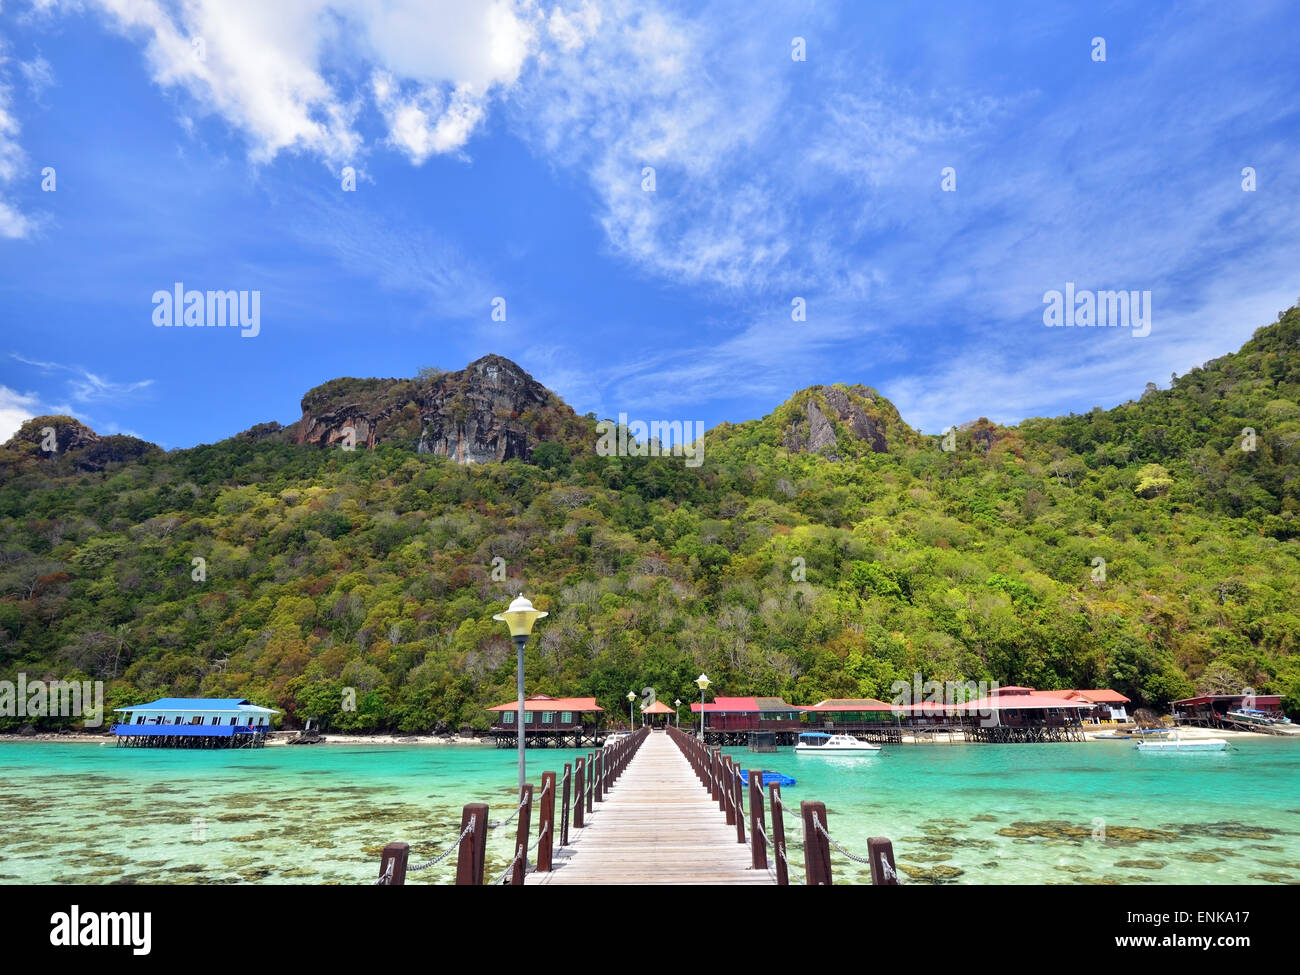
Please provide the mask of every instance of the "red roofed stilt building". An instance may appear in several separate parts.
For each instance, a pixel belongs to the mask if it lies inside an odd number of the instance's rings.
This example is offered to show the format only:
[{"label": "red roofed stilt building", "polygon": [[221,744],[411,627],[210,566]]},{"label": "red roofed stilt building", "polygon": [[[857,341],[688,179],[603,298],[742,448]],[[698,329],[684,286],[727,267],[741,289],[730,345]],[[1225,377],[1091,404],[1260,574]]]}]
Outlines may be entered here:
[{"label": "red roofed stilt building", "polygon": [[[581,747],[600,744],[600,716],[605,710],[598,706],[594,697],[557,698],[546,695],[535,695],[525,699],[525,747]],[[490,732],[498,748],[516,748],[518,743],[518,701],[512,701],[487,709],[494,719]]]}]

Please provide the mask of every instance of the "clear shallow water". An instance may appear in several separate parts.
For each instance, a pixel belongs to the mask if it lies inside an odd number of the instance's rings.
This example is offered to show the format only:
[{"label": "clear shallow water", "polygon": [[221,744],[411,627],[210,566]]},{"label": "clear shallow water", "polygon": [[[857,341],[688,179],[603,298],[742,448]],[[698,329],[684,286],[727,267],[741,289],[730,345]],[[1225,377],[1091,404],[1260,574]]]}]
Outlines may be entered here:
[{"label": "clear shallow water", "polygon": [[[849,849],[864,855],[867,836],[888,836],[911,879],[972,883],[1176,883],[1221,884],[1300,882],[1300,742],[1244,741],[1222,755],[1140,756],[1125,741],[1078,744],[893,746],[874,758],[851,759],[728,751],[744,763],[782,771],[799,779],[784,794],[791,805],[804,798],[826,802],[831,835]],[[0,883],[364,883],[374,880],[381,846],[396,839],[412,843],[412,862],[429,858],[455,840],[464,802],[487,801],[494,821],[510,814],[515,801],[515,753],[488,746],[323,746],[214,752],[126,749],[90,744],[0,742]],[[513,826],[489,833],[488,879],[501,873],[513,852]],[[578,751],[530,751],[530,780],[539,783],[541,769],[560,770]],[[455,857],[439,867],[407,878],[410,883],[450,881]],[[863,880],[866,871],[832,854],[837,881]],[[798,849],[798,825],[786,822],[792,854]],[[1105,820],[1106,841],[1092,839],[1098,820]]]}]

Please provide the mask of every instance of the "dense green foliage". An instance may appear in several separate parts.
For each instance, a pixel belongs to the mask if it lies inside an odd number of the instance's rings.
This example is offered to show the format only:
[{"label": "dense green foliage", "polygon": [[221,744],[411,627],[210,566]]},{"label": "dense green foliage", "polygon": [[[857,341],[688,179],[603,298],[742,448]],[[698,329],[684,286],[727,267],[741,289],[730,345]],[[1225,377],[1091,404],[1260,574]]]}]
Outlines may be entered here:
[{"label": "dense green foliage", "polygon": [[[778,694],[799,704],[831,696],[888,696],[895,679],[994,680],[1042,687],[1111,686],[1154,706],[1203,688],[1283,692],[1293,713],[1300,702],[1300,309],[1293,309],[1242,348],[1124,406],[1002,428],[982,420],[959,431],[955,452],[906,429],[886,400],[871,407],[889,429],[889,453],[855,449],[840,429],[840,461],[782,446],[799,397],[766,418],[710,431],[701,468],[677,458],[616,458],[546,444],[525,462],[463,466],[394,446],[348,452],[244,438],[167,454],[153,452],[88,473],[17,438],[0,453],[0,677],[107,679],[110,706],[166,695],[242,695],[339,728],[425,731],[440,723],[485,725],[482,707],[513,697],[513,652],[493,614],[520,589],[551,612],[528,647],[529,693],[593,694],[617,716],[627,691],[653,685],[662,699],[695,699],[692,677],[705,670],[721,694]],[[342,711],[343,687],[356,687],[357,710]],[[1245,427],[1256,430],[1255,450],[1241,450]],[[504,559],[508,579],[493,580],[494,558]]]}]

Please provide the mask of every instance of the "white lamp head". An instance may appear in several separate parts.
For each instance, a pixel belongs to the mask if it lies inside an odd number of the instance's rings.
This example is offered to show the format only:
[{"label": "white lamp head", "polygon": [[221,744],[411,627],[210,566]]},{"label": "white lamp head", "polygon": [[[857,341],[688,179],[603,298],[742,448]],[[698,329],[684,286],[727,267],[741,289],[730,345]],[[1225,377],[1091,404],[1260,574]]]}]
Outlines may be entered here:
[{"label": "white lamp head", "polygon": [[506,622],[513,637],[528,636],[531,632],[536,620],[550,615],[545,611],[536,610],[529,599],[520,594],[510,605],[505,612],[493,615],[493,620]]},{"label": "white lamp head", "polygon": [[709,686],[711,682],[705,674],[701,673],[695,682],[702,692]]}]

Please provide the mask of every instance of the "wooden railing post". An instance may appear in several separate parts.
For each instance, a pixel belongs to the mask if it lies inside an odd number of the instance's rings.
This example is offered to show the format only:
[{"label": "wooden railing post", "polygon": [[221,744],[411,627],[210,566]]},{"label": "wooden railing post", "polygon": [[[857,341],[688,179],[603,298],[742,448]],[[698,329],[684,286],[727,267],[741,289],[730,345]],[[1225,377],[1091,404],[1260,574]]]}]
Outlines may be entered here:
[{"label": "wooden railing post", "polygon": [[743,797],[743,784],[739,772],[739,767],[738,763],[730,767],[732,792],[734,807],[735,821],[738,842],[742,844],[746,843]]},{"label": "wooden railing post", "polygon": [[561,829],[560,846],[567,846],[569,841],[571,782],[572,772],[570,763],[565,763],[563,767],[563,776],[561,810]]},{"label": "wooden railing post", "polygon": [[463,808],[461,828],[462,834],[469,826],[472,818],[475,826],[459,843],[457,859],[456,885],[483,886],[489,808],[487,804],[479,803],[468,803]]},{"label": "wooden railing post", "polygon": [[710,766],[711,788],[713,800],[719,803],[720,810],[725,809],[722,788],[722,781],[720,771],[721,762],[719,756],[719,750],[715,748],[710,748]]},{"label": "wooden railing post", "polygon": [[573,809],[573,824],[575,829],[584,827],[584,815],[586,803],[585,796],[585,782],[584,782],[586,763],[585,759],[580,756],[575,759],[575,801]]},{"label": "wooden railing post", "polygon": [[725,794],[724,810],[726,817],[726,825],[731,826],[736,824],[736,812],[732,795],[734,791],[731,787],[732,783],[733,771],[730,756],[723,756],[722,763],[722,771]]},{"label": "wooden railing post", "polygon": [[810,886],[823,885],[832,885],[829,843],[825,835],[817,828],[816,823],[821,823],[828,833],[825,803],[805,800],[800,803],[803,825],[806,884]]},{"label": "wooden railing post", "polygon": [[868,838],[868,857],[870,861],[870,869],[872,885],[900,885],[899,879],[892,848],[892,843],[888,838],[880,837]]},{"label": "wooden railing post", "polygon": [[[379,878],[389,877],[385,885],[404,885],[410,849],[409,844],[404,842],[390,842],[382,850],[379,872]],[[392,864],[390,875],[389,868],[390,860]]]},{"label": "wooden railing post", "polygon": [[586,813],[592,813],[593,809],[596,773],[595,761],[595,757],[593,753],[589,752],[587,756],[587,761],[586,765],[587,773]]},{"label": "wooden railing post", "polygon": [[764,817],[762,783],[763,774],[761,770],[750,768],[749,773],[750,828],[752,860],[753,869],[766,869],[768,861],[764,836],[766,825]]},{"label": "wooden railing post", "polygon": [[539,839],[536,868],[538,872],[549,872],[552,867],[552,858],[555,839],[555,815],[556,772],[548,771],[542,774],[542,794],[539,805],[538,835]]},{"label": "wooden railing post", "polygon": [[594,798],[594,802],[598,803],[603,801],[603,795],[605,768],[605,748],[596,754],[596,770],[593,776]]},{"label": "wooden railing post", "polygon": [[533,785],[527,782],[521,789],[520,800],[523,805],[519,812],[517,836],[515,851],[518,856],[514,865],[510,883],[511,886],[523,886],[527,863],[527,854],[533,798]]},{"label": "wooden railing post", "polygon": [[774,782],[769,788],[773,830],[772,834],[773,852],[778,885],[789,885],[788,865],[786,859],[786,845],[780,791],[780,786]]}]

